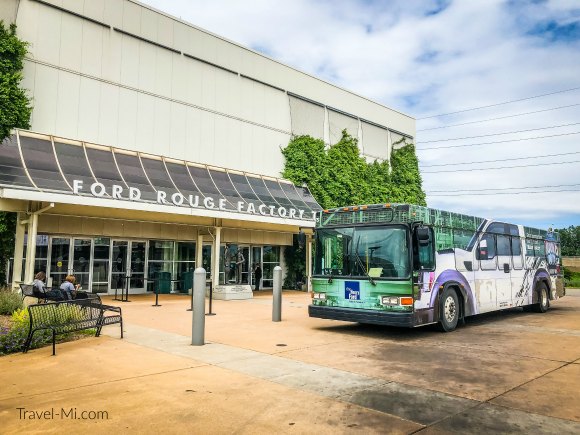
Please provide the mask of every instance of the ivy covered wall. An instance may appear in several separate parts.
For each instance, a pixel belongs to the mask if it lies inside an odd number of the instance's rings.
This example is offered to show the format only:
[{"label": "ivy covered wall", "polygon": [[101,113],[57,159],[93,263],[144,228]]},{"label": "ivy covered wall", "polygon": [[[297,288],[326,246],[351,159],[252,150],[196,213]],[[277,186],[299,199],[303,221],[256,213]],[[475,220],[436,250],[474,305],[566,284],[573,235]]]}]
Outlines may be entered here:
[{"label": "ivy covered wall", "polygon": [[[307,184],[311,192],[321,206],[325,209],[351,205],[376,204],[395,202],[426,205],[414,144],[408,144],[391,152],[390,165],[388,161],[368,163],[360,154],[357,141],[344,130],[340,141],[327,148],[322,140],[306,136],[294,137],[282,152],[285,158],[283,177],[298,185]],[[285,248],[285,261],[288,269],[283,288],[297,288],[305,279],[305,249],[299,247],[295,239],[293,246]]]},{"label": "ivy covered wall", "polygon": [[[23,60],[27,50],[27,43],[20,40],[16,34],[16,26],[13,24],[7,27],[0,20],[0,142],[10,135],[11,129],[20,128],[26,129],[30,127],[30,119],[32,108],[26,92],[21,88]],[[16,219],[16,215],[12,213],[0,212],[0,285],[6,282],[6,264],[14,249],[14,242]]]}]

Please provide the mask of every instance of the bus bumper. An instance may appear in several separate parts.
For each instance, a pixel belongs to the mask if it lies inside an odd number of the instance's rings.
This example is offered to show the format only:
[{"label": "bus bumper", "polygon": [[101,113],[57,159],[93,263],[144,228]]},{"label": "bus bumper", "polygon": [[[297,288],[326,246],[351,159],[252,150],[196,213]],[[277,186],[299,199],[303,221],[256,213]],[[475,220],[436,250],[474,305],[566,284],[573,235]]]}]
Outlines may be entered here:
[{"label": "bus bumper", "polygon": [[371,324],[386,325],[404,327],[415,327],[415,317],[413,312],[395,313],[382,311],[336,307],[321,306],[309,305],[308,310],[310,317],[355,322],[367,324]]}]

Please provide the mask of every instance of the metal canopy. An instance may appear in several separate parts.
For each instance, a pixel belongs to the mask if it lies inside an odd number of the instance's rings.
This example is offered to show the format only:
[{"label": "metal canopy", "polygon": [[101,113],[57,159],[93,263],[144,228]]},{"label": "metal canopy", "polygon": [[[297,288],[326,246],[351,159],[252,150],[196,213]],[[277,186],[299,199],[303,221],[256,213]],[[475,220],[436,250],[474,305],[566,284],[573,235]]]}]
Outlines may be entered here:
[{"label": "metal canopy", "polygon": [[62,139],[19,130],[0,144],[0,187],[50,193],[71,195],[71,204],[77,195],[124,201],[159,204],[177,207],[202,208],[237,213],[242,220],[244,214],[251,214],[303,221],[313,221],[315,213],[322,209],[306,187],[297,186],[286,180],[220,168],[109,147]]}]

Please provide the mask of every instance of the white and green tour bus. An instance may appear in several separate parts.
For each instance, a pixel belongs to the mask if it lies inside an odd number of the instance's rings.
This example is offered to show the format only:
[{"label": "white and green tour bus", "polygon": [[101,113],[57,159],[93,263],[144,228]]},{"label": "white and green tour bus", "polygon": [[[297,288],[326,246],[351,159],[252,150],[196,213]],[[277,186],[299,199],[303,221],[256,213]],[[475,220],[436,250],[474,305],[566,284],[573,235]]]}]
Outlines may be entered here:
[{"label": "white and green tour bus", "polygon": [[313,299],[308,311],[311,317],[375,324],[411,327],[439,323],[442,330],[453,331],[459,320],[472,315],[514,307],[543,312],[548,310],[551,301],[566,295],[560,268],[560,250],[559,235],[553,232],[408,204],[382,204],[357,206],[326,210],[318,214],[315,235],[314,269],[312,279]]}]

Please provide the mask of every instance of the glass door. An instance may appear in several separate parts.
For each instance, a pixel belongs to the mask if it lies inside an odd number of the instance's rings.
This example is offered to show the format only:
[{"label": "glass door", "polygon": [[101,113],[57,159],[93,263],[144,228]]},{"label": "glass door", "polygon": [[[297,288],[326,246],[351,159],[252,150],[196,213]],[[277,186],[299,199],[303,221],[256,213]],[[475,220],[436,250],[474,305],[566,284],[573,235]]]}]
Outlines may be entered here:
[{"label": "glass door", "polygon": [[204,244],[202,247],[202,266],[206,271],[206,279],[210,279],[211,277],[212,269],[211,271],[212,257],[212,245],[210,244]]},{"label": "glass door", "polygon": [[143,291],[145,287],[144,273],[145,275],[146,242],[142,241],[130,241],[131,248],[130,251],[130,268],[131,272],[130,289]]},{"label": "glass door", "polygon": [[123,289],[125,285],[125,278],[127,270],[127,263],[129,242],[125,240],[113,240],[111,252],[111,268],[110,289]]},{"label": "glass door", "polygon": [[96,237],[94,240],[92,277],[91,291],[94,293],[107,293],[109,288],[110,252],[110,238]]},{"label": "glass door", "polygon": [[69,258],[71,242],[69,238],[65,238],[53,237],[51,240],[51,247],[50,252],[51,256],[50,261],[50,271],[49,276],[52,280],[52,286],[58,288],[65,279],[69,271]]},{"label": "glass door", "polygon": [[240,246],[239,249],[243,256],[242,271],[241,284],[250,284],[250,276],[251,272],[250,265],[250,248],[247,246]]},{"label": "glass door", "polygon": [[88,290],[89,288],[90,277],[91,243],[91,239],[78,239],[73,239],[72,266],[72,273],[76,279],[76,283],[81,285],[84,290]]},{"label": "glass door", "polygon": [[[256,286],[256,282],[255,271],[256,266],[259,265],[262,270],[262,247],[252,247],[252,253],[251,260],[252,264],[251,273],[251,283],[249,283],[253,286]],[[256,288],[261,288],[261,282],[259,287]],[[261,276],[260,279],[261,281]]]}]

